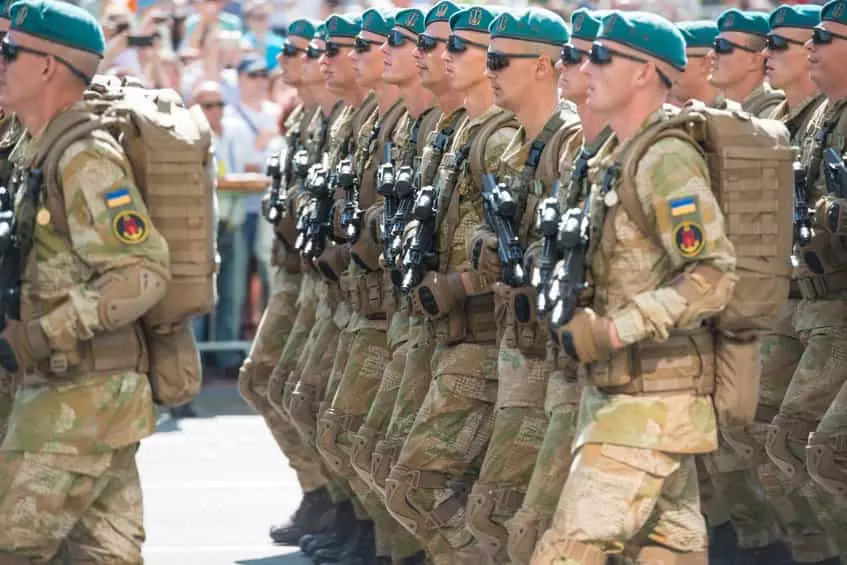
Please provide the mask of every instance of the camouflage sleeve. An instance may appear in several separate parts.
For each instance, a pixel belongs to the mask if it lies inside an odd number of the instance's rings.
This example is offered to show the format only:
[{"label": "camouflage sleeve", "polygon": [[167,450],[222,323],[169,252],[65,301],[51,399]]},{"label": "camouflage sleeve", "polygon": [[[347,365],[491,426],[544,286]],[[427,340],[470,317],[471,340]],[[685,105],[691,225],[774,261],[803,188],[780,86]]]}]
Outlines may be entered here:
[{"label": "camouflage sleeve", "polygon": [[52,348],[66,350],[78,341],[90,339],[97,333],[111,330],[136,320],[159,301],[164,294],[169,273],[169,255],[167,242],[153,226],[132,174],[129,162],[119,147],[103,138],[94,136],[71,144],[59,161],[59,179],[64,198],[70,241],[74,254],[90,268],[89,280],[70,291],[68,300],[39,320]]},{"label": "camouflage sleeve", "polygon": [[[635,181],[636,190],[650,224],[656,226],[664,257],[655,268],[665,270],[665,286],[635,294],[630,304],[613,314],[612,318],[622,341],[627,345],[646,339],[666,339],[672,329],[694,323],[721,310],[727,304],[735,276],[735,251],[725,231],[724,217],[711,191],[708,171],[704,158],[692,145],[676,138],[664,138],[648,149],[638,166]],[[694,285],[707,299],[690,294],[690,283]]]}]

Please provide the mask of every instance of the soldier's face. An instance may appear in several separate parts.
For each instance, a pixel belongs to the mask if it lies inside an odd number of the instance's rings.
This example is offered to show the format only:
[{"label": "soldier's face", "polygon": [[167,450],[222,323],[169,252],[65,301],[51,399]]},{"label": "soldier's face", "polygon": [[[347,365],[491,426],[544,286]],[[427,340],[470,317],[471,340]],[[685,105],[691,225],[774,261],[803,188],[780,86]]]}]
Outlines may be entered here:
[{"label": "soldier's face", "polygon": [[[538,86],[537,79],[542,71],[540,66],[555,64],[546,58],[516,58],[503,58],[508,62],[506,67],[492,70],[492,65],[487,65],[485,74],[491,84],[496,104],[501,107],[514,111],[519,108],[531,103],[535,97],[534,89]],[[501,38],[493,38],[490,43],[488,52],[496,57],[499,53],[502,59],[503,54],[533,54],[528,51],[526,42]]]},{"label": "soldier's face", "polygon": [[832,96],[844,96],[847,89],[847,77],[844,73],[844,64],[847,59],[847,35],[847,25],[837,23],[830,21],[824,21],[818,26],[826,32],[823,36],[828,36],[829,42],[816,42],[812,39],[805,44],[808,52],[808,62],[810,75],[812,79],[823,91]]},{"label": "soldier's face", "polygon": [[591,45],[590,41],[575,38],[570,41],[568,60],[564,61],[560,58],[556,65],[559,72],[558,86],[560,91],[560,96],[577,104],[581,104],[585,102],[588,87],[587,76],[580,68],[586,61]]},{"label": "soldier's face", "polygon": [[417,42],[417,35],[404,28],[395,27],[389,40],[383,44],[381,50],[383,54],[384,70],[383,78],[386,82],[396,85],[404,85],[416,79],[417,72],[415,66],[414,53]]},{"label": "soldier's face", "polygon": [[750,41],[752,37],[748,34],[739,32],[721,32],[718,37],[726,41],[731,52],[719,53],[713,49],[710,53],[711,68],[710,83],[719,88],[726,88],[741,82],[752,72],[760,72],[762,60],[762,55],[758,52],[751,51]]},{"label": "soldier's face", "polygon": [[304,86],[313,86],[317,84],[324,85],[325,79],[321,71],[321,66],[319,62],[319,58],[311,58],[305,57],[302,63],[302,67],[301,84]]},{"label": "soldier's face", "polygon": [[353,64],[349,54],[353,47],[353,38],[334,38],[327,42],[327,50],[322,57],[321,61],[327,86],[331,91],[340,95],[347,94],[350,88],[356,86]]},{"label": "soldier's face", "polygon": [[[5,55],[6,51],[0,51],[0,96],[0,106],[10,112],[16,112],[25,111],[28,103],[41,98],[40,94],[45,86],[43,75],[41,70],[45,64],[46,57],[35,53],[26,52],[19,50],[12,56]],[[29,40],[26,35],[9,32],[4,40],[24,48],[31,47]]]},{"label": "soldier's face", "polygon": [[[611,61],[603,64],[594,64],[589,60],[581,67],[587,78],[587,94],[586,101],[587,105],[592,112],[605,115],[613,114],[626,106],[636,86],[636,75],[642,63],[629,60],[623,57],[613,55]],[[616,43],[607,41],[601,42],[611,49],[618,52],[643,57],[632,50]]]},{"label": "soldier's face", "polygon": [[282,78],[285,84],[296,88],[302,84],[303,64],[305,56],[304,52],[308,44],[307,40],[303,38],[295,36],[291,36],[285,41],[298,50],[295,53],[294,49],[288,48],[278,55],[278,61],[283,72]]},{"label": "soldier's face", "polygon": [[801,81],[808,75],[808,55],[803,45],[810,39],[812,32],[808,29],[780,27],[772,31],[773,38],[769,41],[769,46],[765,49],[766,61],[766,74],[770,83],[774,88],[783,89]]},{"label": "soldier's face", "polygon": [[453,51],[448,47],[445,51],[443,57],[445,64],[445,70],[451,89],[460,92],[466,92],[486,79],[485,74],[485,68],[489,35],[484,33],[467,31],[462,30],[452,33],[457,39],[454,43],[455,47]]},{"label": "soldier's face", "polygon": [[687,53],[688,61],[685,71],[678,73],[677,78],[672,85],[670,96],[673,100],[683,103],[697,96],[702,90],[701,85],[708,83],[708,77],[710,73],[711,63],[708,58],[708,54],[690,50]]},{"label": "soldier's face", "polygon": [[385,38],[372,32],[362,31],[357,40],[357,47],[351,50],[349,56],[352,60],[357,83],[360,87],[368,89],[374,88],[382,82],[383,66],[382,55],[379,48],[384,42]]},{"label": "soldier's face", "polygon": [[422,85],[431,90],[442,90],[446,87],[447,79],[445,72],[445,64],[442,58],[445,51],[446,43],[450,31],[448,22],[436,22],[428,26],[423,34],[423,38],[413,52],[416,67],[418,71]]}]

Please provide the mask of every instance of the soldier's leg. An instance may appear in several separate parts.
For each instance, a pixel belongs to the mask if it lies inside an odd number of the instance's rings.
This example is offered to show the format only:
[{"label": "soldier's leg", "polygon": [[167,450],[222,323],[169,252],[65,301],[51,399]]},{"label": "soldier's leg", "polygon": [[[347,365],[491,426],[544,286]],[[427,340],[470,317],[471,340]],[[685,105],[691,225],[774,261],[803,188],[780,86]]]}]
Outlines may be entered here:
[{"label": "soldier's leg", "polygon": [[699,510],[699,496],[694,459],[691,455],[666,453],[640,448],[603,444],[588,444],[579,449],[559,501],[552,526],[542,537],[530,562],[534,565],[549,565],[572,562],[588,564],[605,565],[607,555],[622,554],[634,540],[643,540],[648,544],[637,551],[636,563],[667,563],[702,565],[707,563],[705,522]]},{"label": "soldier's leg", "polygon": [[15,396],[16,388],[14,376],[9,373],[4,369],[0,368],[0,445],[7,434],[8,418],[11,412]]},{"label": "soldier's leg", "polygon": [[492,345],[460,344],[437,348],[433,360],[433,379],[426,397],[402,449],[396,466],[392,469],[386,482],[386,501],[388,509],[397,520],[424,543],[437,565],[444,563],[485,563],[485,555],[466,526],[466,506],[467,493],[481,465],[493,429],[493,408],[496,397],[496,381],[485,378],[496,374],[497,349]]},{"label": "soldier's leg", "polygon": [[[549,380],[545,401],[545,408],[549,420],[521,508],[506,524],[509,533],[508,553],[514,565],[528,565],[534,549],[541,536],[549,527],[556,509],[556,505],[565,483],[573,459],[571,450],[576,430],[581,388],[576,381],[576,366],[569,363],[567,369],[554,371]],[[566,371],[572,378],[566,379]]]},{"label": "soldier's leg", "polygon": [[481,468],[480,475],[470,494],[468,504],[468,526],[494,563],[506,563],[508,559],[506,547],[509,536],[504,524],[520,509],[548,423],[544,407],[544,397],[552,364],[547,362],[545,349],[546,333],[540,347],[519,349],[514,326],[507,326],[501,341],[498,358],[498,389],[493,434]]}]

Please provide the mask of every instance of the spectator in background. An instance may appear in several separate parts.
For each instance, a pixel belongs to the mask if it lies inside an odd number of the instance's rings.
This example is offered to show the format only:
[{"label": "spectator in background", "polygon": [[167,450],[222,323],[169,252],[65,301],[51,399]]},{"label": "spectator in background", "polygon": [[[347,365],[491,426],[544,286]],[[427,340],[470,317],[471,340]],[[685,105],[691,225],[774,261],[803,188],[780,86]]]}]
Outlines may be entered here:
[{"label": "spectator in background", "polygon": [[186,100],[190,100],[191,95],[198,84],[204,81],[211,81],[218,82],[222,87],[225,101],[229,104],[238,103],[238,83],[237,74],[235,69],[238,63],[243,57],[240,32],[225,31],[216,29],[206,36],[199,48],[187,46],[180,49],[180,56],[190,58],[190,62],[186,64],[182,75],[180,92]]},{"label": "spectator in background", "polygon": [[240,32],[242,28],[242,22],[237,16],[223,11],[225,0],[200,0],[193,5],[196,12],[186,18],[185,25],[185,40],[182,44],[201,49],[208,35],[217,30]]},{"label": "spectator in background", "polygon": [[270,17],[271,5],[265,0],[249,0],[244,6],[244,20],[248,30],[244,37],[253,49],[259,54],[265,57],[267,68],[272,71],[277,65],[277,56],[282,50],[285,38],[270,30]]}]

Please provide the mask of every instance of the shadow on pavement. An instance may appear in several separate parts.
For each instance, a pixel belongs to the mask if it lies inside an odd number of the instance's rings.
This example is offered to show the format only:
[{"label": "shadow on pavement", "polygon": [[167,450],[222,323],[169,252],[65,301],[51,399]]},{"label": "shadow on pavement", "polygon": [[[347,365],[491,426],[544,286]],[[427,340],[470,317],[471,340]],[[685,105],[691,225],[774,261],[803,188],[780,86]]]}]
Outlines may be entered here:
[{"label": "shadow on pavement", "polygon": [[234,562],[239,565],[301,565],[310,564],[312,561],[301,552],[297,552],[297,553],[243,560],[238,560]]}]

